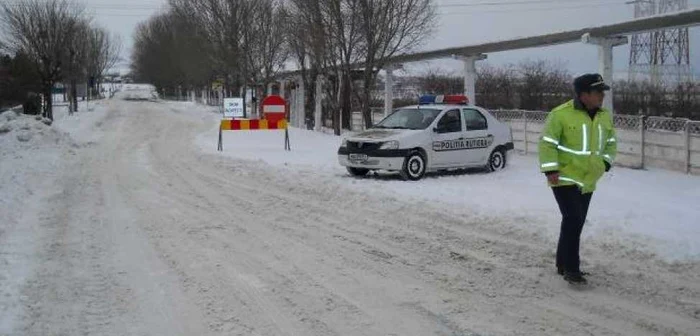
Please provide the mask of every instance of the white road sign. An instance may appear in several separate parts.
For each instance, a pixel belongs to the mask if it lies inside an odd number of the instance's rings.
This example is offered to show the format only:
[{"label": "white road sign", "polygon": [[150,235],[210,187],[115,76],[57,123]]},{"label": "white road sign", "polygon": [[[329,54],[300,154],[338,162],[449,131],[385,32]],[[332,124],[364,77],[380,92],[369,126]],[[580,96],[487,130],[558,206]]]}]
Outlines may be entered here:
[{"label": "white road sign", "polygon": [[243,102],[243,98],[224,98],[224,117],[229,118],[240,118],[244,117]]}]

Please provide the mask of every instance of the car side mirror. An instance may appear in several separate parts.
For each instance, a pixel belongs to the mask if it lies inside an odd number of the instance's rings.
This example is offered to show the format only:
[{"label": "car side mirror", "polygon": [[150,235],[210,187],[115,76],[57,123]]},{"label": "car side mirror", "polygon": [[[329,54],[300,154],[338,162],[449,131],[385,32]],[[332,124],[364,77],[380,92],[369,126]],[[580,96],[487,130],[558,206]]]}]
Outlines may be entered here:
[{"label": "car side mirror", "polygon": [[436,133],[445,133],[446,129],[446,127],[442,126],[437,126],[432,130]]}]

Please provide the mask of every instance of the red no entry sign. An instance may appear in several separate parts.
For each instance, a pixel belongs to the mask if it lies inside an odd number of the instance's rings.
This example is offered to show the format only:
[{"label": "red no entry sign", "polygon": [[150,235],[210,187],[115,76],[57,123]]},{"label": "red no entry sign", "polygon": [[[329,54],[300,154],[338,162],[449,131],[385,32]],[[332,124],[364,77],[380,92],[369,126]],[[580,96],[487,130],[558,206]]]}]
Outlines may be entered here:
[{"label": "red no entry sign", "polygon": [[285,119],[287,114],[287,105],[285,99],[280,96],[272,95],[265,98],[262,102],[262,111],[265,119],[272,121],[277,121]]}]

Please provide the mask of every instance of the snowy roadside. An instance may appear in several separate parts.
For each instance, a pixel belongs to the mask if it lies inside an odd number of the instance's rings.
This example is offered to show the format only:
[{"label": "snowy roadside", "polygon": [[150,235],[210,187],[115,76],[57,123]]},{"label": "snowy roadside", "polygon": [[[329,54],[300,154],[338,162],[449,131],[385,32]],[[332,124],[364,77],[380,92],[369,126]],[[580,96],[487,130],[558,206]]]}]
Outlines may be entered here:
[{"label": "snowy roadside", "polygon": [[81,147],[87,143],[96,139],[95,125],[106,115],[105,102],[99,102],[90,112],[81,104],[81,111],[69,117],[66,109],[61,107],[55,108],[55,118],[53,124],[49,125],[47,120],[10,111],[0,114],[0,280],[3,284],[0,288],[0,335],[8,333],[13,329],[13,321],[22,306],[20,290],[36,266],[37,233],[41,231],[37,226],[41,202],[62,192],[56,182],[68,163],[75,159]]},{"label": "snowy roadside", "polygon": [[[400,181],[396,175],[384,174],[362,178],[351,178],[337,162],[336,153],[340,141],[339,137],[295,128],[290,129],[292,152],[283,151],[283,133],[276,131],[224,132],[224,153],[216,152],[219,115],[212,109],[191,104],[169,103],[179,108],[211,119],[212,129],[198,137],[197,142],[201,149],[208,153],[261,162],[277,169],[299,183],[312,179],[330,188],[345,186],[355,191],[383,195],[387,197],[441,204],[447,209],[461,208],[477,215],[503,218],[514,229],[544,236],[553,241],[558,236],[559,216],[554,199],[537,168],[536,157],[513,153],[509,157],[509,167],[504,171],[493,174],[476,171],[432,175],[419,182]],[[642,171],[616,167],[603,178],[593,199],[590,217],[583,234],[584,244],[589,240],[609,248],[623,247],[635,251],[654,254],[667,261],[700,260],[700,228],[697,224],[700,208],[696,206],[700,198],[700,178],[661,170]]]}]

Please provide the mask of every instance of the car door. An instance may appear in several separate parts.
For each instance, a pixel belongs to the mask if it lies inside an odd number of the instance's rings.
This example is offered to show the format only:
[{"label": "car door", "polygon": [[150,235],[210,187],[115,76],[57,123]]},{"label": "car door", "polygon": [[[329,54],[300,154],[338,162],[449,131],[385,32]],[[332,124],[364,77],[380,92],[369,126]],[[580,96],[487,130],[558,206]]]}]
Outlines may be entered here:
[{"label": "car door", "polygon": [[436,126],[433,130],[432,156],[433,160],[431,166],[438,167],[457,166],[463,159],[460,157],[462,153],[460,143],[464,137],[462,116],[458,108],[445,112],[437,122]]},{"label": "car door", "polygon": [[464,139],[465,137],[465,157],[468,164],[478,164],[485,163],[488,158],[495,137],[489,132],[489,127],[487,119],[478,109],[472,108],[465,108],[461,110],[465,126]]}]

